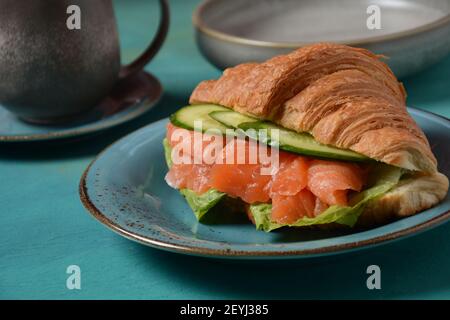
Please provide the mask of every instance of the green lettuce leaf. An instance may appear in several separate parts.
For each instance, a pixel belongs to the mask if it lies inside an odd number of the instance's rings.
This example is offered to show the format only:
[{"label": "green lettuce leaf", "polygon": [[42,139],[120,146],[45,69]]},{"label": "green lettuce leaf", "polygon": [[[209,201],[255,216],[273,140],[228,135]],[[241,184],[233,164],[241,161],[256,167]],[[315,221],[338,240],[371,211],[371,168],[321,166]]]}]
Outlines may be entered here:
[{"label": "green lettuce leaf", "polygon": [[166,137],[163,141],[164,152],[166,163],[169,169],[172,165],[172,161],[171,156],[172,148],[171,148],[167,139]]},{"label": "green lettuce leaf", "polygon": [[402,174],[402,169],[382,164],[378,164],[373,170],[369,184],[369,188],[353,196],[349,202],[350,206],[339,206],[335,205],[330,207],[314,218],[304,217],[292,224],[280,224],[270,221],[272,207],[271,204],[255,204],[250,206],[250,211],[253,216],[255,223],[257,229],[268,232],[281,227],[286,226],[296,227],[314,225],[318,224],[337,223],[352,227],[357,221],[365,206],[369,201],[381,196],[387,192],[398,183]]},{"label": "green lettuce leaf", "polygon": [[198,221],[200,221],[206,213],[222,200],[226,195],[226,194],[218,191],[214,189],[211,189],[204,193],[200,195],[196,194],[194,191],[187,189],[181,189],[180,192],[185,198],[189,205],[193,211]]},{"label": "green lettuce leaf", "polygon": [[[200,195],[191,190],[187,189],[181,189],[180,192],[185,198],[187,202],[193,211],[198,221],[200,221],[206,213],[222,200],[226,195],[226,194],[218,191],[214,189],[211,189],[204,193]],[[169,168],[170,168],[172,164],[171,155],[171,148],[167,140],[168,139],[163,139],[163,144],[166,162]]]}]

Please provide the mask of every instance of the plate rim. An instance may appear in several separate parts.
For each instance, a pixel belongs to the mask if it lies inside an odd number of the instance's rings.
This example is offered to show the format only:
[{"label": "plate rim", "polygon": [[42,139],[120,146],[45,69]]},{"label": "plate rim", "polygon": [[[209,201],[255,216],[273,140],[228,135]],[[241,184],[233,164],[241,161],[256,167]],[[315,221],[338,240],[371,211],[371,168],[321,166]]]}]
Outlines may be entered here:
[{"label": "plate rim", "polygon": [[[44,133],[17,135],[4,135],[0,134],[0,143],[12,143],[35,142],[53,141],[77,137],[80,137],[112,128],[130,121],[144,114],[158,104],[161,99],[163,92],[163,88],[161,83],[158,78],[151,73],[145,70],[141,71],[154,82],[154,98],[145,97],[144,99],[134,104],[139,106],[136,110],[126,113],[121,117],[114,119],[105,118],[104,121],[96,121],[80,126],[62,130]],[[118,115],[122,112],[127,110],[128,108],[125,109],[113,115]]]},{"label": "plate rim", "polygon": [[[172,252],[212,258],[233,258],[248,259],[255,258],[260,259],[281,258],[306,258],[322,256],[348,252],[359,249],[366,249],[375,246],[389,243],[398,240],[404,239],[435,227],[443,223],[450,218],[450,210],[445,211],[430,219],[410,227],[371,238],[363,240],[358,240],[347,243],[334,245],[329,245],[317,248],[291,250],[287,249],[274,251],[266,250],[255,251],[247,250],[238,250],[230,248],[223,249],[205,248],[185,244],[181,245],[172,243],[155,238],[141,236],[127,230],[107,217],[91,200],[87,188],[87,177],[94,163],[106,153],[114,146],[127,139],[131,136],[151,126],[155,126],[162,122],[168,121],[167,117],[140,128],[128,134],[109,145],[96,156],[89,164],[82,174],[79,184],[79,196],[82,203],[91,216],[114,232],[128,239],[154,248]],[[450,119],[435,113],[412,107],[407,107],[416,112],[431,115],[446,121],[450,125]]]},{"label": "plate rim", "polygon": [[[202,19],[202,14],[206,7],[216,0],[203,0],[195,9],[192,15],[192,23],[197,30],[216,39],[236,44],[257,47],[284,48],[288,48],[292,49],[302,47],[311,44],[312,42],[303,41],[299,42],[285,42],[273,41],[259,40],[233,35],[233,34],[218,30],[206,24]],[[382,42],[398,40],[402,38],[418,34],[436,29],[450,23],[450,13],[445,16],[434,21],[414,28],[385,35],[361,38],[349,41],[332,41],[335,43],[359,47]]]}]

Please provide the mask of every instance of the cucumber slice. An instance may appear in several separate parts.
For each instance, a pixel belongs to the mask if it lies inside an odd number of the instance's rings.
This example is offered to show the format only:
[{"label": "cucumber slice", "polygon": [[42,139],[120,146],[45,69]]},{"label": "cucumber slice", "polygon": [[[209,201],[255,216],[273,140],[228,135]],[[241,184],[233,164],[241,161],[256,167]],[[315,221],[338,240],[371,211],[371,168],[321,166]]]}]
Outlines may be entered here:
[{"label": "cucumber slice", "polygon": [[209,114],[209,116],[217,121],[230,128],[238,128],[240,124],[244,123],[255,122],[260,121],[257,119],[237,112],[226,110],[228,111],[214,111]]},{"label": "cucumber slice", "polygon": [[201,104],[197,105],[192,105],[186,106],[180,109],[169,117],[172,124],[179,127],[190,130],[194,130],[195,125],[195,121],[202,121],[202,130],[203,132],[210,129],[218,129],[222,134],[226,133],[227,126],[224,125],[210,117],[209,114],[216,111],[227,111],[231,110],[222,106],[210,104]]},{"label": "cucumber slice", "polygon": [[[255,122],[245,122],[238,125],[239,128],[250,134],[247,135],[251,138],[258,140],[258,136],[254,136],[256,132],[248,129],[253,129],[258,130],[263,129],[267,129],[267,141],[260,141],[268,144],[275,142],[278,144],[280,149],[291,152],[306,155],[324,158],[351,161],[366,161],[370,158],[355,152],[322,144],[316,141],[313,136],[307,133],[299,133],[285,129],[272,123],[260,121]],[[278,138],[276,142],[273,138],[272,130],[278,130]]]},{"label": "cucumber slice", "polygon": [[[351,161],[365,161],[370,160],[368,157],[352,151],[338,148],[322,144],[318,142],[309,133],[298,133],[281,127],[270,122],[263,121],[232,111],[225,107],[212,104],[204,104],[200,105],[191,105],[182,108],[170,116],[170,121],[176,126],[190,130],[194,130],[195,121],[202,120],[202,131],[213,129],[218,130],[223,134],[230,134],[230,128],[241,131],[249,137],[266,144],[276,143],[280,149],[294,153],[324,158]],[[267,137],[261,136],[256,133],[261,129],[267,129]],[[271,132],[277,128],[279,135],[277,141],[275,141],[274,133]],[[236,136],[237,130],[234,134]]]}]

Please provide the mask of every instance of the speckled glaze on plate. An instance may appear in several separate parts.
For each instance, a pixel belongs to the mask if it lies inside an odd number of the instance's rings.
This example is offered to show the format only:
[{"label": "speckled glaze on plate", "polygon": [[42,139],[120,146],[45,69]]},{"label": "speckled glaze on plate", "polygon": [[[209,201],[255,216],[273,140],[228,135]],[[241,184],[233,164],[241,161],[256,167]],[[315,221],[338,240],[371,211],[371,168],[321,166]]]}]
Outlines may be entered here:
[{"label": "speckled glaze on plate", "polygon": [[[391,241],[409,236],[431,228],[447,220],[450,216],[450,200],[448,196],[438,206],[413,216],[374,229],[352,233],[333,232],[329,231],[285,229],[269,233],[255,230],[252,224],[243,220],[212,221],[205,224],[198,223],[184,199],[176,190],[172,189],[165,183],[164,178],[167,171],[161,142],[165,135],[166,118],[140,129],[116,142],[100,154],[87,168],[80,181],[80,197],[87,210],[99,221],[114,231],[127,238],[149,246],[175,252],[201,256],[231,258],[302,258],[341,253],[387,243]],[[447,150],[450,139],[450,120],[411,107],[409,111],[427,135],[440,165],[440,171],[450,177],[450,155]]]},{"label": "speckled glaze on plate", "polygon": [[64,123],[59,125],[41,125],[25,122],[19,119],[0,105],[0,143],[49,141],[53,140],[75,138],[102,131],[124,123],[133,119],[143,114],[155,106],[162,94],[162,87],[159,81],[152,75],[146,72],[140,72],[130,77],[121,80],[113,89],[110,95],[103,100],[98,106],[68,123]]}]

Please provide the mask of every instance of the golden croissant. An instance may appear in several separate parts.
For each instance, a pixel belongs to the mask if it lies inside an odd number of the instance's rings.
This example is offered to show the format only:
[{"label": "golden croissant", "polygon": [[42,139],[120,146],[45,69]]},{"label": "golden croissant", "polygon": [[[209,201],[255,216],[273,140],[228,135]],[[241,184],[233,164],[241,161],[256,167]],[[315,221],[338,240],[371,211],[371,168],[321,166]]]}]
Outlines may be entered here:
[{"label": "golden croissant", "polygon": [[[255,127],[257,122],[288,131],[287,135],[298,138],[309,136],[316,144],[336,151],[336,156],[342,149],[344,159],[323,159],[321,154],[299,152],[294,156],[288,147],[283,151],[279,172],[265,180],[265,195],[258,190],[247,190],[254,181],[247,181],[248,175],[235,173],[237,166],[213,165],[206,171],[209,179],[199,188],[201,178],[194,165],[172,165],[166,179],[170,185],[182,191],[194,211],[205,213],[194,206],[196,199],[213,190],[223,196],[244,202],[252,222],[267,225],[261,229],[270,230],[282,225],[297,226],[337,223],[352,225],[356,223],[360,225],[374,225],[417,213],[433,206],[445,198],[448,190],[448,178],[438,172],[436,159],[433,154],[426,136],[408,113],[405,104],[406,92],[387,65],[381,61],[380,57],[364,49],[329,43],[322,43],[304,47],[285,55],[278,56],[261,63],[247,63],[225,70],[219,79],[202,81],[195,89],[190,98],[190,105],[171,117],[167,138],[169,149],[175,146],[171,138],[174,128],[192,129],[181,116],[196,107],[218,107],[209,115],[223,124],[233,115],[244,117],[242,121]],[[383,192],[358,203],[352,197],[360,200],[369,193],[363,191],[370,188],[370,177],[345,190],[345,199],[340,191],[329,191],[323,196],[324,184],[339,185],[339,172],[348,175],[374,175],[379,166],[401,171],[398,179]],[[348,161],[353,154],[366,158],[370,164]],[[339,218],[332,220],[326,217],[328,211],[339,212]],[[184,181],[177,172],[189,172],[190,176]],[[282,189],[286,181],[290,183],[289,187],[297,193]],[[237,189],[239,181],[248,185]],[[301,166],[306,173],[302,175],[298,171]],[[350,220],[350,212],[358,212]]]}]

